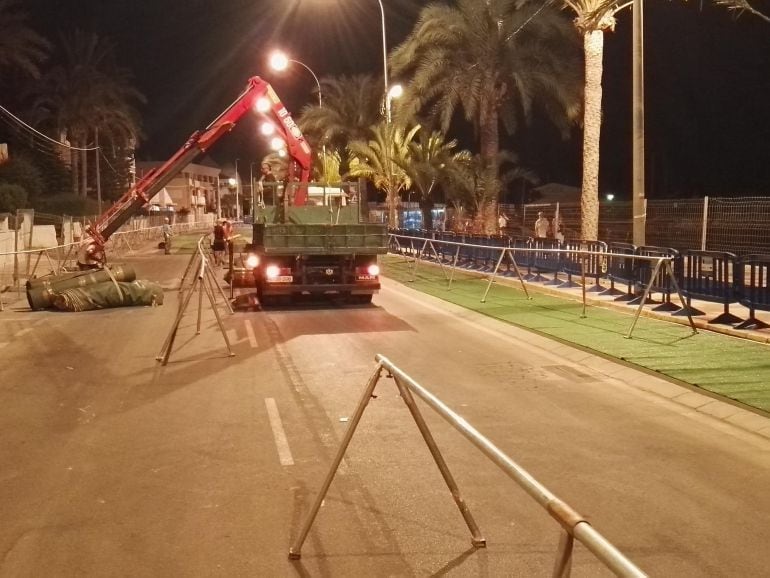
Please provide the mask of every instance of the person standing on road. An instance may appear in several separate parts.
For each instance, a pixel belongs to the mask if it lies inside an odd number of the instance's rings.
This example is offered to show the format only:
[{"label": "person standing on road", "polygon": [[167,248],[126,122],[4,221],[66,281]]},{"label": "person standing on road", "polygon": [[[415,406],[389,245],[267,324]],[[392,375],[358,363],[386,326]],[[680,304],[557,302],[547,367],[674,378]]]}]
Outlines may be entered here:
[{"label": "person standing on road", "polygon": [[233,230],[232,225],[227,219],[223,219],[222,225],[223,229],[224,240],[226,247],[227,252],[226,257],[227,260],[226,263],[229,266],[231,262],[231,257],[233,253],[233,243],[232,239],[233,235]]},{"label": "person standing on road", "polygon": [[226,220],[220,219],[214,226],[212,247],[214,258],[214,266],[221,266],[224,262],[224,256],[226,248],[226,240],[224,224]]},{"label": "person standing on road", "polygon": [[550,226],[548,219],[544,216],[541,210],[538,214],[538,218],[535,222],[534,227],[535,237],[539,238],[543,238],[547,237]]},{"label": "person standing on road", "polygon": [[161,231],[163,236],[164,242],[164,254],[168,255],[171,251],[171,239],[173,236],[173,230],[168,217],[166,217],[162,226]]}]

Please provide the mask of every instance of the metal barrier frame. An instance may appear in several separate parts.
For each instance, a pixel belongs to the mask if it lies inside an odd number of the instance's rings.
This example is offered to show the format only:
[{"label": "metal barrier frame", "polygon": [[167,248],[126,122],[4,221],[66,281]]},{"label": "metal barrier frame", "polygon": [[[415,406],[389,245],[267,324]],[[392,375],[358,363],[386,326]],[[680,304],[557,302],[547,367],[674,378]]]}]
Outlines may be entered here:
[{"label": "metal barrier frame", "polygon": [[[480,302],[485,303],[491,287],[497,276],[503,258],[507,255],[514,267],[527,299],[532,299],[526,287],[525,280],[512,253],[540,253],[547,252],[577,254],[581,259],[582,293],[582,304],[583,308],[581,318],[586,318],[585,259],[591,256],[607,257],[609,253],[598,251],[576,251],[572,249],[552,249],[509,247],[497,247],[419,238],[391,233],[390,237],[400,246],[399,238],[412,240],[417,239],[424,241],[423,249],[429,244],[442,270],[443,266],[434,247],[434,243],[453,245],[458,247],[452,267],[451,274],[448,279],[448,290],[451,290],[452,281],[457,264],[457,257],[461,247],[480,248],[490,250],[499,250],[500,254],[495,266],[488,278],[488,283]],[[683,308],[687,313],[688,321],[694,335],[698,332],[691,314],[686,307],[686,303],[681,291],[672,267],[673,257],[663,257],[635,255],[628,257],[634,260],[648,261],[656,263],[652,269],[652,273],[643,294],[640,298],[637,310],[626,337],[631,338],[641,312],[648,299],[651,289],[658,274],[663,270],[663,276],[668,275],[672,284],[676,290]],[[414,282],[418,262],[422,251],[418,251],[414,257],[415,263],[410,281]]]},{"label": "metal barrier frame", "polygon": [[416,403],[413,394],[421,399],[462,435],[474,445],[556,520],[562,527],[552,575],[558,578],[570,577],[575,538],[582,543],[602,564],[619,576],[628,577],[643,577],[647,575],[588,523],[585,518],[560,499],[437,397],[414,380],[383,355],[378,354],[374,357],[377,365],[365,388],[327,475],[300,531],[289,551],[289,558],[295,560],[300,559],[303,545],[364,412],[385,369],[393,377],[401,397],[409,410],[471,534],[471,542],[475,548],[486,547],[486,540],[482,536]]},{"label": "metal barrier frame", "polygon": [[[203,242],[209,235],[203,235],[198,242],[198,247],[191,257],[186,268],[180,283],[179,294],[179,304],[175,321],[156,358],[164,367],[168,363],[180,323],[191,300],[193,294],[198,290],[198,303],[196,335],[201,333],[203,294],[205,293],[216,318],[217,324],[224,340],[229,357],[235,356],[218,310],[218,306],[213,287],[217,288],[230,314],[234,312],[221,287],[217,282],[209,264],[208,247]],[[191,285],[185,296],[185,284],[193,271],[197,271],[193,276]]]}]

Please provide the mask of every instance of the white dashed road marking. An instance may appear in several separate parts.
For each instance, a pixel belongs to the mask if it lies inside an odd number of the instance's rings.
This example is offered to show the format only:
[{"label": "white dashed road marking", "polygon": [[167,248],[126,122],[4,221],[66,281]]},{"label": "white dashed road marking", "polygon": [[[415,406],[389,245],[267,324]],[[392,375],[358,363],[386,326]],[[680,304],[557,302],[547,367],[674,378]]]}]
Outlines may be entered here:
[{"label": "white dashed road marking", "polygon": [[31,328],[26,328],[19,331],[14,334],[14,337],[17,338],[23,335],[32,331],[34,330]]},{"label": "white dashed road marking", "polygon": [[244,322],[247,335],[251,348],[258,348],[258,343],[256,339],[254,331],[250,320],[246,319]]},{"label": "white dashed road marking", "polygon": [[293,459],[278,410],[276,402],[273,398],[266,398],[265,402],[271,427],[278,453],[280,464],[287,466],[295,464]]}]

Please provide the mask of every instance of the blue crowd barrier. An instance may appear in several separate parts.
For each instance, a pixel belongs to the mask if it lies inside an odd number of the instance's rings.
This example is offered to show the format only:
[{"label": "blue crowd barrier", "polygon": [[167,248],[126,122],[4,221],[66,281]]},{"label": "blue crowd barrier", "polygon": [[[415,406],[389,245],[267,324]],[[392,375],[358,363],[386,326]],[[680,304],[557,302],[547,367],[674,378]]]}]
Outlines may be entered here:
[{"label": "blue crowd barrier", "polygon": [[[770,311],[770,254],[752,254],[739,257],[730,252],[689,250],[681,254],[673,248],[653,246],[637,246],[627,243],[609,243],[569,239],[562,244],[557,239],[515,237],[421,230],[391,229],[391,234],[400,236],[400,253],[414,257],[436,259],[432,250],[421,256],[424,239],[459,243],[460,247],[435,244],[439,260],[452,263],[457,254],[459,266],[491,271],[500,257],[500,248],[509,246],[520,270],[526,269],[524,280],[557,284],[561,287],[579,286],[571,277],[582,273],[581,265],[585,267],[586,278],[592,279],[593,285],[586,291],[595,291],[602,295],[621,295],[615,300],[638,304],[641,299],[636,290],[640,286],[646,286],[656,262],[635,256],[671,258],[672,269],[685,301],[685,307],[681,309],[671,301],[672,279],[664,267],[651,282],[651,293],[662,293],[663,301],[653,310],[672,311],[674,315],[705,315],[691,305],[693,299],[723,304],[724,311],[707,323],[734,325],[736,329],[765,329],[770,325],[756,318],[756,310]],[[729,306],[737,302],[749,309],[749,317],[745,321],[730,312]],[[498,274],[515,275],[511,260],[505,259]],[[615,287],[615,283],[627,283],[626,294]],[[610,288],[603,288],[599,282],[603,277],[610,281]],[[391,250],[397,253],[399,245],[391,239]],[[559,280],[559,273],[566,273],[567,281]],[[555,253],[550,249],[566,249],[566,253]],[[598,254],[580,256],[581,250]],[[542,275],[553,273],[553,281]],[[656,304],[648,295],[647,304]],[[517,253],[516,249],[536,249]]]},{"label": "blue crowd barrier", "polygon": [[[657,305],[652,310],[659,311],[676,311],[682,308],[671,301],[672,281],[671,277],[662,266],[652,281],[650,293],[661,293],[662,301],[656,303],[649,294],[645,303]],[[672,259],[672,272],[680,278],[681,260],[681,255],[676,249],[664,247],[650,246],[639,246],[636,251],[637,255],[649,257],[668,257]],[[650,275],[656,264],[655,262],[647,260],[637,260],[636,269],[636,280],[639,285],[646,286],[650,281]],[[640,303],[643,297],[639,296],[627,302],[630,306]]]},{"label": "blue crowd barrier", "polygon": [[682,255],[682,268],[678,278],[683,295],[686,301],[686,307],[679,311],[673,313],[673,315],[704,315],[705,313],[693,307],[691,303],[693,298],[704,301],[722,303],[724,308],[723,313],[707,322],[714,324],[722,324],[731,325],[741,322],[741,318],[730,313],[729,308],[730,304],[739,301],[735,273],[738,268],[737,258],[735,254],[726,252],[689,250]]},{"label": "blue crowd barrier", "polygon": [[532,268],[534,272],[533,276],[526,280],[538,282],[549,283],[548,279],[541,274],[545,273],[554,273],[554,280],[559,280],[557,276],[561,265],[560,253],[549,251],[552,249],[559,249],[560,245],[559,241],[555,239],[543,238],[536,238],[532,240],[531,248],[536,249],[533,253],[533,263]]},{"label": "blue crowd barrier", "polygon": [[580,251],[587,251],[593,253],[607,253],[607,244],[600,241],[566,240],[562,245],[563,249],[574,252],[562,253],[562,267],[568,278],[559,288],[567,288],[581,286],[572,280],[572,275],[581,275],[585,273],[586,279],[594,279],[594,285],[585,289],[596,293],[605,289],[598,283],[602,275],[602,267],[606,260],[606,256],[591,254],[581,256]]},{"label": "blue crowd barrier", "polygon": [[770,255],[762,254],[749,254],[740,258],[736,273],[740,303],[749,309],[749,317],[734,328],[738,329],[764,329],[770,326],[755,317],[755,310],[770,311]]},{"label": "blue crowd barrier", "polygon": [[[633,257],[636,253],[637,246],[627,243],[614,242],[607,245],[607,270],[606,277],[610,282],[610,287],[599,294],[601,295],[612,296],[616,296],[615,301],[631,301],[635,297],[634,293],[635,275],[634,270],[635,266]],[[626,283],[628,290],[624,293],[615,287],[615,282]]]}]

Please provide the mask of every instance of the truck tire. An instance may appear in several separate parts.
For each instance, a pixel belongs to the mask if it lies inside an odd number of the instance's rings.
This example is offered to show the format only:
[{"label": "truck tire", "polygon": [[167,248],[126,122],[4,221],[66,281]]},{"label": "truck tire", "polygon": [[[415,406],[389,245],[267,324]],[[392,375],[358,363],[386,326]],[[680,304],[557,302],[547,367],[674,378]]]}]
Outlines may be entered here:
[{"label": "truck tire", "polygon": [[372,294],[366,294],[362,295],[355,295],[350,298],[352,303],[362,305],[371,304],[373,296]]}]

